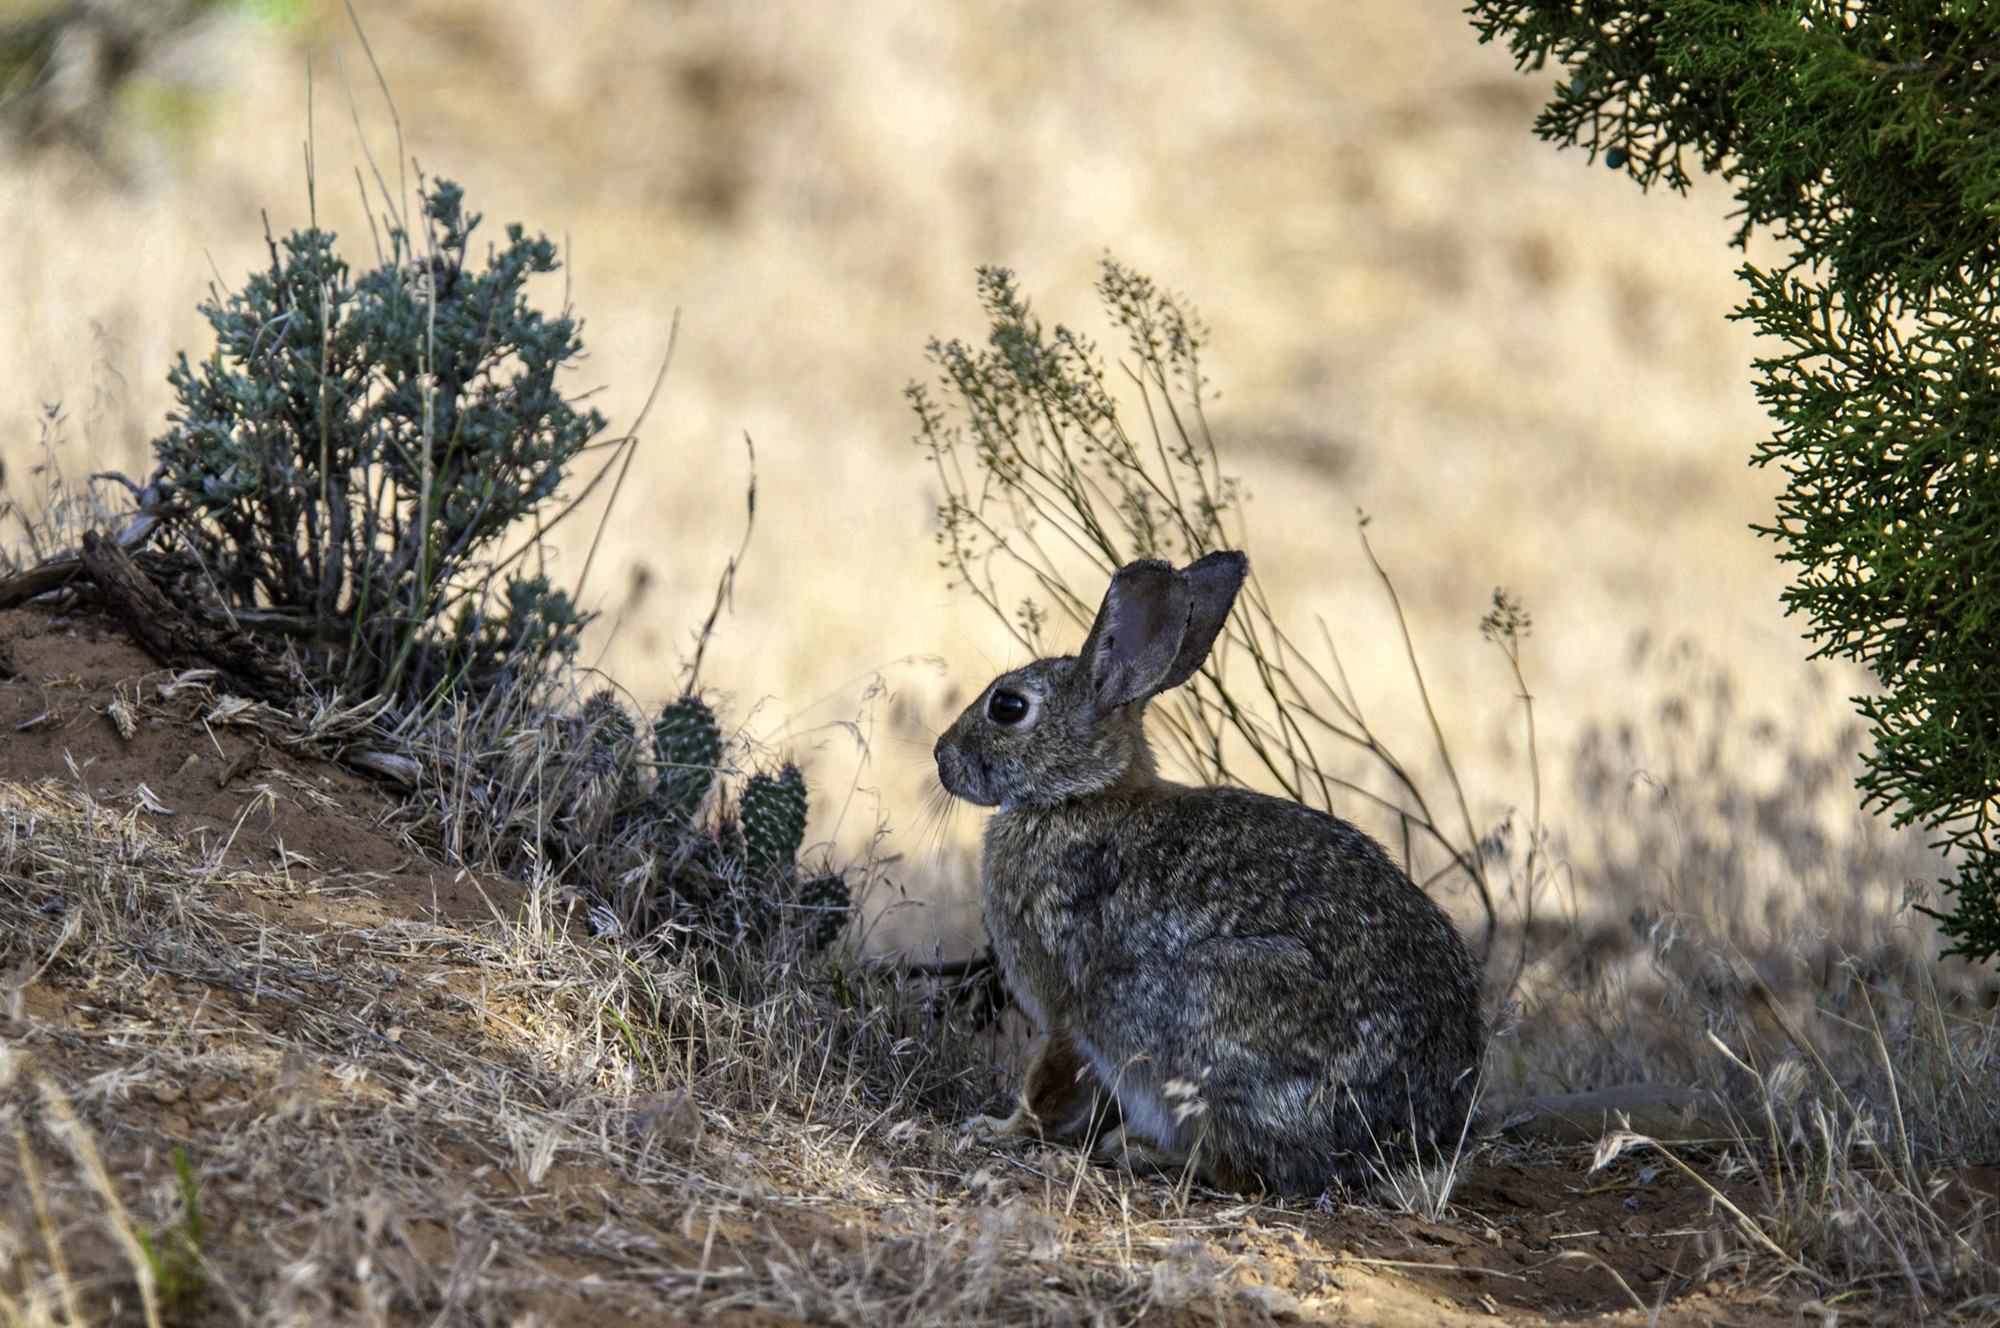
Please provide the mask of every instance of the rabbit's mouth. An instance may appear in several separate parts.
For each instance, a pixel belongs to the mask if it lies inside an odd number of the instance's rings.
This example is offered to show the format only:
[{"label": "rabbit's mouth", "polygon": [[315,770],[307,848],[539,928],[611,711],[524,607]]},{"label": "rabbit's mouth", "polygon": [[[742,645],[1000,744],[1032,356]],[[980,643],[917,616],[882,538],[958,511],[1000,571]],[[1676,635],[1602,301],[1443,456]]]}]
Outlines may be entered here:
[{"label": "rabbit's mouth", "polygon": [[960,799],[978,806],[990,807],[1001,805],[1002,797],[992,788],[992,774],[964,753],[940,743],[935,753],[940,782],[949,793]]}]

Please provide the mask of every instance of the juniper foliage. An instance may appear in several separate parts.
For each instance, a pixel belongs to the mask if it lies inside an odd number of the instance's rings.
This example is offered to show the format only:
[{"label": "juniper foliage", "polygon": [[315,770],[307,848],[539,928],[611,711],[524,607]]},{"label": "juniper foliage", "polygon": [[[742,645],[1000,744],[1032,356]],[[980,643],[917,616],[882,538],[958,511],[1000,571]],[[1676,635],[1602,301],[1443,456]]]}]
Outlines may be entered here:
[{"label": "juniper foliage", "polygon": [[1686,189],[1695,169],[1727,178],[1740,205],[1737,244],[1766,231],[1789,251],[1775,265],[1744,264],[1750,295],[1737,312],[1781,349],[1757,361],[1759,394],[1777,423],[1754,457],[1787,477],[1774,520],[1762,528],[1796,570],[1784,604],[1807,618],[1818,655],[1862,661],[1880,679],[1880,694],[1856,699],[1874,733],[1860,784],[1870,805],[1930,829],[1956,860],[1949,911],[1938,913],[1955,953],[1982,960],[2000,953],[2000,441],[2000,27],[2000,9],[1980,0],[1676,0],[1676,4],[1575,0],[1473,0],[1469,12],[1482,41],[1505,40],[1523,69],[1555,62],[1568,74],[1536,122],[1542,137],[1584,149],[1642,185]]},{"label": "juniper foliage", "polygon": [[570,654],[583,617],[529,560],[540,539],[507,539],[524,525],[543,531],[566,468],[606,426],[602,415],[567,398],[559,375],[583,353],[577,322],[566,313],[547,315],[528,302],[529,280],[558,269],[555,246],[513,224],[480,265],[470,260],[479,215],[466,213],[459,186],[439,180],[425,190],[416,230],[390,224],[380,265],[357,275],[335,251],[335,236],[315,227],[271,244],[270,268],[201,306],[218,339],[210,356],[192,364],[184,354],[168,376],[179,405],[154,447],[175,500],[172,518],[205,569],[197,584],[229,610],[272,610],[318,652],[314,660],[355,694],[422,697],[489,676],[506,662]]}]

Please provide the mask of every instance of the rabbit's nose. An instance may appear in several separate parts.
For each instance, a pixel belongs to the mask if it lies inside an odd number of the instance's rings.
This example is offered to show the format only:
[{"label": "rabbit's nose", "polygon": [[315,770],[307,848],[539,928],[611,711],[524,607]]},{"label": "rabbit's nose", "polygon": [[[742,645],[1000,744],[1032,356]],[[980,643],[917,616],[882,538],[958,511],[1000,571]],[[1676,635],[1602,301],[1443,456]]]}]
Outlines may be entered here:
[{"label": "rabbit's nose", "polygon": [[948,793],[961,798],[972,798],[973,791],[969,786],[968,773],[968,763],[963,753],[946,747],[942,739],[934,750],[939,781]]}]

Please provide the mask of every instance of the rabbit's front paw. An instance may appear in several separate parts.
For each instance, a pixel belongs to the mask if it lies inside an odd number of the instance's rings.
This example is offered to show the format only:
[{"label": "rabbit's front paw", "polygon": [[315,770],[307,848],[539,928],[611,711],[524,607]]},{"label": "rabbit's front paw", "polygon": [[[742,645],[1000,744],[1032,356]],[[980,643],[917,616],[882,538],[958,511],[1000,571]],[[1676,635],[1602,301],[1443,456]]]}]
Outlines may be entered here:
[{"label": "rabbit's front paw", "polygon": [[965,1121],[961,1128],[975,1143],[992,1144],[1033,1134],[1037,1130],[1034,1119],[1023,1105],[1018,1107],[1009,1117],[977,1116]]}]

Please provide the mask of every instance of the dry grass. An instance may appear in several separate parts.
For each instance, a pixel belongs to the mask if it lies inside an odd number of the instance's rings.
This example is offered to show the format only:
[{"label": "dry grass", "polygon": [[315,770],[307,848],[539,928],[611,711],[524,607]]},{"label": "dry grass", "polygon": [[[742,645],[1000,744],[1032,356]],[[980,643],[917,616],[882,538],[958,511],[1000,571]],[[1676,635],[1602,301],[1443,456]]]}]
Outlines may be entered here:
[{"label": "dry grass", "polygon": [[[671,1316],[688,1304],[765,1307],[833,1323],[1076,1322],[1124,1318],[1154,1295],[1147,1264],[1217,1223],[1177,1217],[1172,1189],[1097,1171],[1069,1152],[1042,1151],[966,1175],[951,1120],[991,1091],[961,1032],[909,1020],[942,1004],[891,972],[853,968],[779,972],[755,1000],[733,999],[700,980],[693,960],[659,946],[611,947],[564,921],[546,890],[531,890],[519,915],[471,929],[403,919],[371,928],[310,924],[305,895],[340,887],[226,869],[149,830],[142,817],[49,786],[0,788],[0,917],[19,1038],[7,1040],[0,1128],[16,1134],[52,1222],[45,1237],[15,1211],[0,1234],[13,1263],[0,1304],[9,1321],[86,1321],[131,1292],[136,1264],[102,1258],[102,1232],[170,1231],[185,1212],[155,1141],[189,1134],[199,1200],[228,1235],[206,1251],[211,1296],[260,1322],[400,1321],[410,1314],[485,1321],[504,1306],[574,1301]],[[112,1160],[116,1186],[61,1162],[96,1147]],[[71,1020],[20,1006],[58,980]],[[1215,1276],[1178,1294],[1228,1294]],[[106,1209],[122,1190],[131,1212]]]},{"label": "dry grass", "polygon": [[[1541,924],[1503,940],[1515,963],[1488,976],[1508,1002],[1489,1065],[1501,1095],[1571,1091],[1630,1081],[1702,1085],[1732,1109],[1736,1139],[1702,1168],[1703,1184],[1752,1179],[1757,1191],[1703,1247],[1703,1274],[1790,1282],[1831,1306],[1893,1320],[1943,1311],[1984,1321],[2000,1293],[2000,1201],[1991,1170],[2000,1152],[2000,1028],[1990,970],[1939,959],[1936,928],[1916,909],[1945,867],[1919,840],[1855,809],[1858,725],[1814,743],[1740,710],[1726,669],[1684,644],[1663,652],[1637,651],[1634,665],[1666,675],[1658,709],[1585,736],[1570,764],[1587,816],[1551,860]],[[1615,1133],[1598,1151],[1601,1162],[1642,1141]],[[1522,851],[1502,834],[1493,840],[1519,879]],[[1686,1166],[1665,1149],[1659,1165]]]},{"label": "dry grass", "polygon": [[[0,790],[0,908],[14,963],[13,995],[58,963],[80,1014],[144,1050],[132,1063],[70,1089],[88,1115],[137,1104],[141,1120],[111,1123],[109,1147],[130,1148],[126,1134],[220,1081],[214,1101],[243,1096],[244,1119],[198,1158],[200,1191],[223,1210],[297,1207],[263,1231],[265,1245],[215,1269],[222,1293],[285,1317],[338,1301],[422,1311],[522,1290],[553,1274],[539,1259],[597,1257],[618,1270],[599,1277],[605,1295],[628,1298],[677,1273],[633,1253],[641,1232],[747,1216],[773,1189],[859,1198],[870,1190],[868,1175],[842,1174],[855,1141],[908,1120],[940,1045],[885,1025],[884,1015],[918,1003],[887,998],[895,977],[849,974],[842,1005],[822,985],[796,981],[760,1003],[732,1002],[695,979],[690,965],[653,950],[619,951],[559,923],[545,894],[532,894],[520,918],[468,930],[405,921],[370,930],[245,925],[242,896],[278,902],[299,892],[283,879],[221,870],[147,830],[138,811],[123,814],[51,788]],[[580,1226],[566,1214],[440,1190],[467,1150],[506,1170],[532,1194],[557,1166],[600,1168],[617,1179],[634,1228]],[[45,1049],[10,1043],[9,1124],[51,1155],[55,1071],[78,1032]],[[711,1139],[725,1140],[724,1166],[689,1166],[686,1149],[633,1126],[651,1094],[692,1091]],[[410,1227],[428,1220],[452,1234],[452,1257],[410,1248]],[[839,1270],[822,1266],[817,1280],[836,1293]],[[494,1244],[508,1251],[504,1269],[484,1264]],[[36,1242],[22,1229],[13,1242],[24,1255]]]},{"label": "dry grass", "polygon": [[[1933,883],[1947,868],[1918,838],[1856,808],[1857,725],[1815,742],[1738,707],[1726,669],[1681,648],[1659,666],[1670,678],[1656,712],[1586,736],[1568,765],[1587,815],[1554,840],[1553,862],[1539,885],[1541,920],[1498,950],[1514,962],[1493,977],[1523,1004],[1521,1037],[1547,1036],[1546,1044],[1522,1048],[1505,1082],[1516,1091],[1563,1091],[1627,1079],[1691,1084],[1710,1068],[1709,1032],[1773,1061],[1795,1041],[1836,1049],[1851,1078],[1876,1060],[1864,993],[1888,993],[1890,1022],[1979,1016],[1991,1006],[1996,988],[1991,972],[1955,961],[1935,962],[1938,944],[1932,922],[1910,905],[1933,897]],[[1489,840],[1519,874],[1524,846],[1499,833]]]},{"label": "dry grass", "polygon": [[69,420],[58,403],[45,407],[39,419],[35,453],[14,457],[15,472],[0,471],[0,533],[0,574],[10,574],[45,559],[73,552],[86,530],[116,528],[131,504],[103,478],[85,476],[79,468],[83,462],[71,437]]}]

